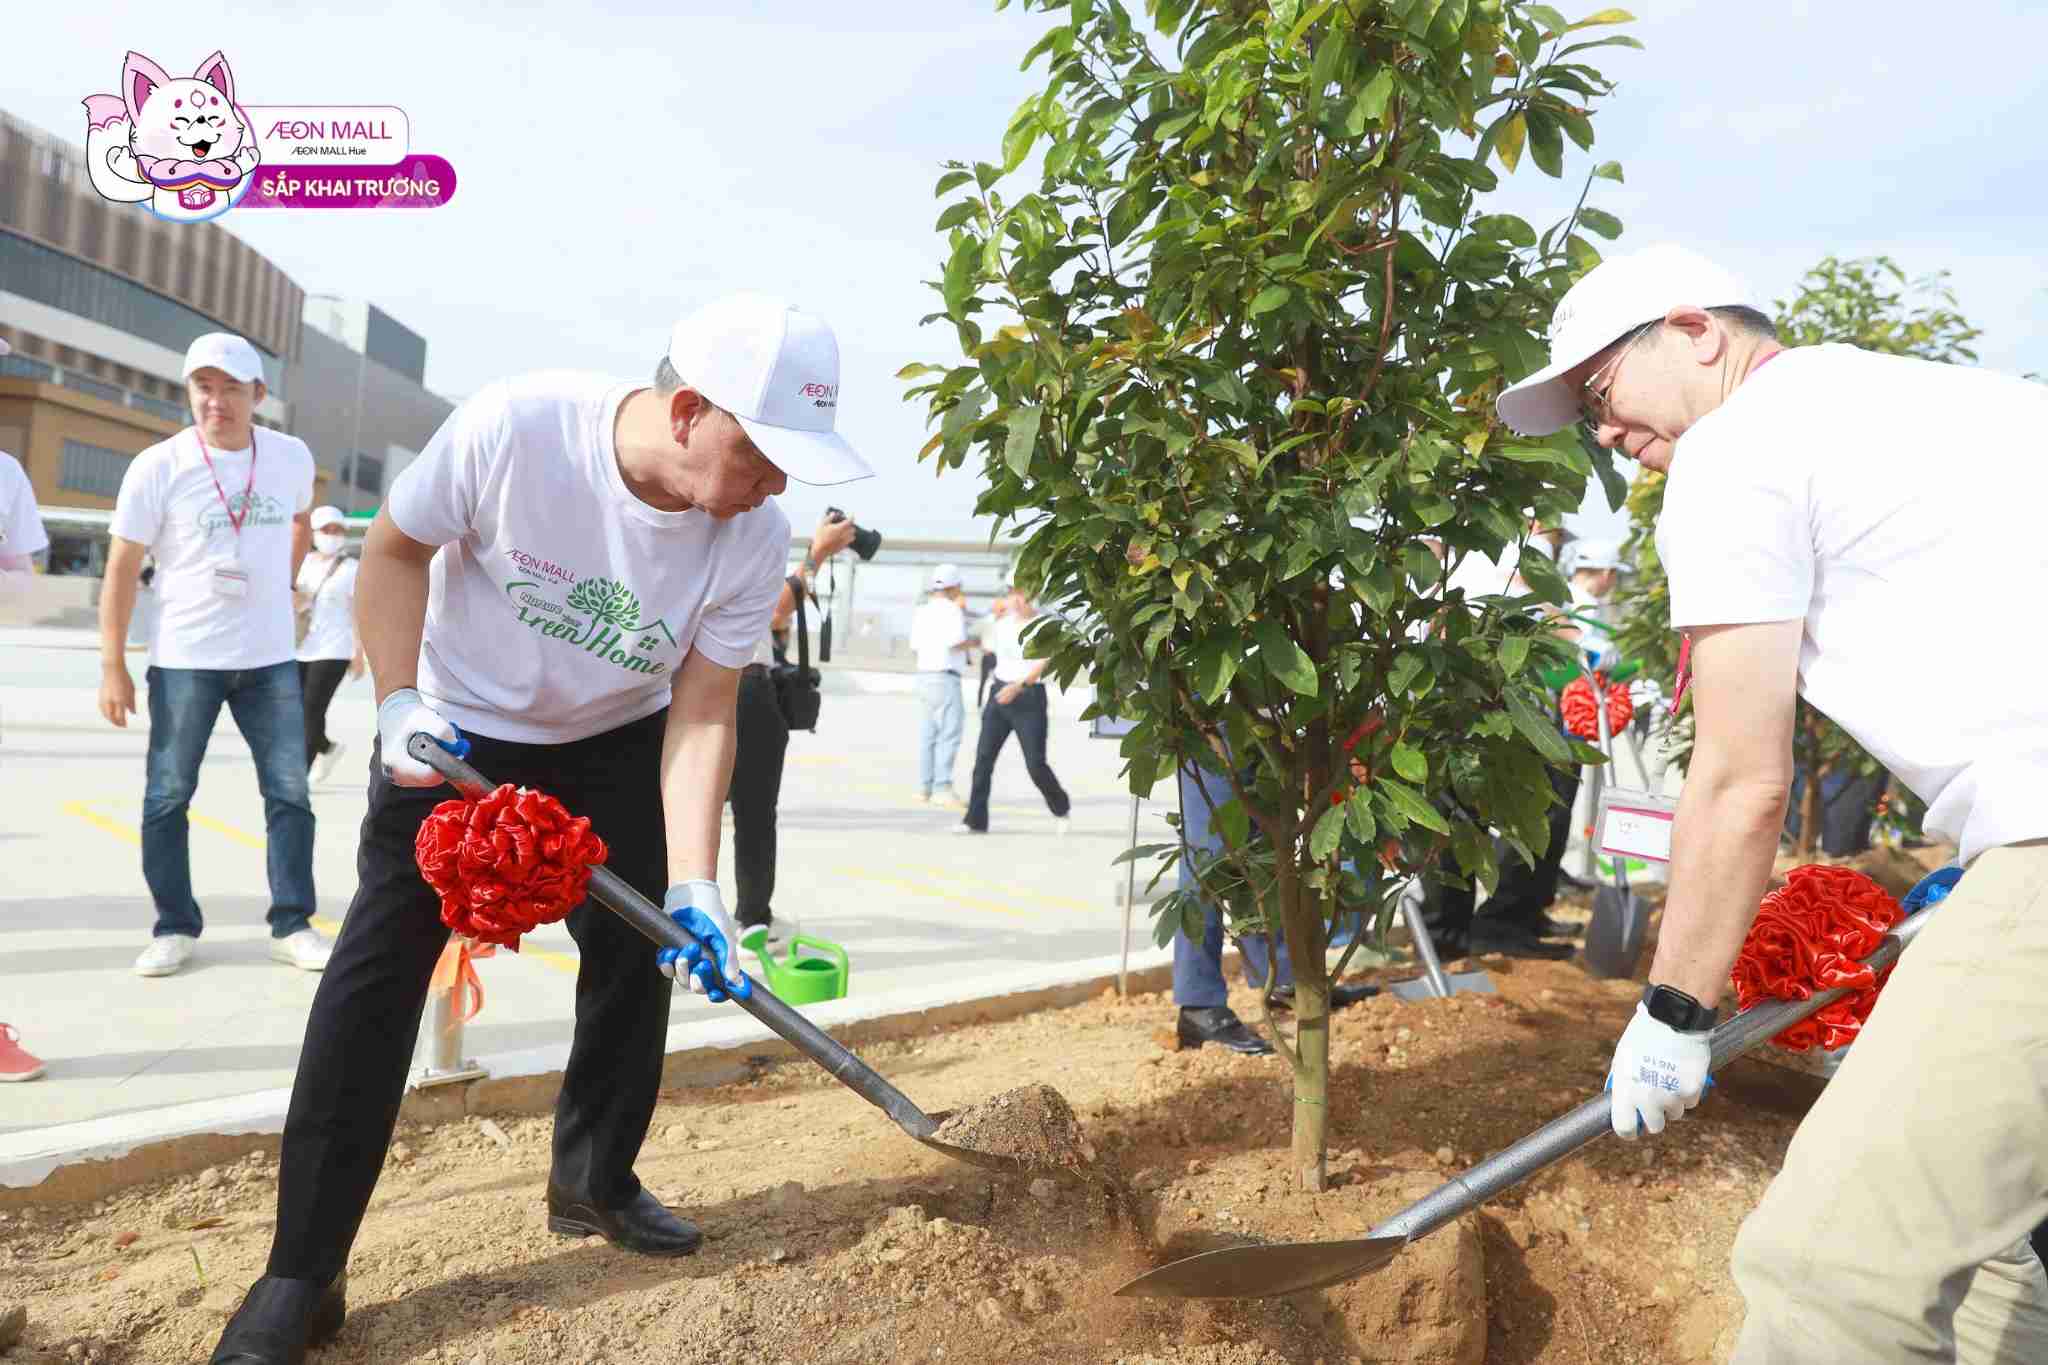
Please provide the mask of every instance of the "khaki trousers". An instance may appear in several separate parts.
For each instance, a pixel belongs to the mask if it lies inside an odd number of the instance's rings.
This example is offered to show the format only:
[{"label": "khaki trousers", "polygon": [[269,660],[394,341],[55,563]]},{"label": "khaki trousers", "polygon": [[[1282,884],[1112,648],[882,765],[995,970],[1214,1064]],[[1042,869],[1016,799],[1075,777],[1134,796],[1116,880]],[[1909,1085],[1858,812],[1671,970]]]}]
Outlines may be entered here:
[{"label": "khaki trousers", "polygon": [[1738,1365],[1858,1365],[1862,1362],[1958,1361],[1973,1365],[2040,1365],[2048,1360],[2048,1281],[2026,1238],[2048,1214],[2048,892],[2048,840],[1984,851],[1905,953],[1862,1034],[1790,1144],[1783,1168],[1737,1236],[1732,1267],[1748,1313],[1732,1359]]}]

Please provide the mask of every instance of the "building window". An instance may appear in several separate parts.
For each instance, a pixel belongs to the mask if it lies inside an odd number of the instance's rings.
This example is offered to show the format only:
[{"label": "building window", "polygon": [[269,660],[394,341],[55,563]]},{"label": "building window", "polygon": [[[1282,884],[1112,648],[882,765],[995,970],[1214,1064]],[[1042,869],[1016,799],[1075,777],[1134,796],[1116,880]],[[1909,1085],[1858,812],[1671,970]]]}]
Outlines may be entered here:
[{"label": "building window", "polygon": [[67,439],[63,444],[59,486],[67,490],[113,499],[118,495],[123,475],[132,457],[121,452]]},{"label": "building window", "polygon": [[165,401],[138,393],[131,392],[127,395],[129,406],[172,422],[183,424],[187,419],[187,409],[179,404]]},{"label": "building window", "polygon": [[124,391],[117,386],[90,377],[75,370],[65,370],[61,381],[62,386],[119,405],[125,398]]},{"label": "building window", "polygon": [[55,377],[54,366],[18,353],[0,358],[0,377],[26,378],[39,382],[53,382]]},{"label": "building window", "polygon": [[[221,323],[165,295],[11,233],[0,230],[0,280],[8,291],[92,320],[181,354],[198,335],[227,329]],[[283,361],[258,345],[268,391],[282,400],[286,397]],[[153,233],[158,247],[168,251],[169,231]],[[168,274],[167,261],[159,261],[156,278]],[[72,363],[60,355],[61,363]]]}]

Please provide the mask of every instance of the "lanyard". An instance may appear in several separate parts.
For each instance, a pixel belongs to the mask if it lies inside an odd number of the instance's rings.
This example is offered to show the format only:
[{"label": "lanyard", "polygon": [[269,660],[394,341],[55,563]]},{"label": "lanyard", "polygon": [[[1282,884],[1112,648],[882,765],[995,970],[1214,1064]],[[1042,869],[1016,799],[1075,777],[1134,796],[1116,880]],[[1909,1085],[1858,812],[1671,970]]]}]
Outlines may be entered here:
[{"label": "lanyard", "polygon": [[221,485],[209,451],[203,438],[195,425],[193,432],[214,483],[216,491],[225,513],[237,537],[248,517],[257,455],[255,428],[251,427],[250,468],[244,492],[241,512],[239,516],[228,499]]}]

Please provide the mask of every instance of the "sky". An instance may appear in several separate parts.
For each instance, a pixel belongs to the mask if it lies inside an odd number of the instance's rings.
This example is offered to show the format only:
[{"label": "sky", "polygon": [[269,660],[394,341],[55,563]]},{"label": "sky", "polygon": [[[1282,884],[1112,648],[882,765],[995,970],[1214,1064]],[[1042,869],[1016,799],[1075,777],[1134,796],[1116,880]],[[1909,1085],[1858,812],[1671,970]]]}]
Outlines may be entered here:
[{"label": "sky", "polygon": [[[457,400],[495,377],[558,366],[647,376],[676,315],[730,288],[768,289],[830,320],[843,346],[840,428],[879,469],[875,480],[834,490],[791,489],[782,502],[799,528],[834,503],[883,530],[968,518],[977,492],[974,476],[917,463],[925,423],[892,375],[906,362],[955,359],[951,329],[921,326],[943,251],[931,189],[944,159],[993,159],[1012,111],[1038,84],[1017,62],[1049,20],[979,0],[906,5],[589,3],[322,4],[317,11],[251,3],[214,26],[177,6],[101,0],[85,23],[71,6],[14,6],[6,22],[11,74],[3,106],[29,122],[83,141],[83,96],[115,90],[124,51],[134,47],[180,75],[223,47],[245,104],[399,104],[410,114],[413,150],[446,156],[459,177],[453,202],[428,212],[236,211],[221,221],[311,291],[367,298],[429,339],[428,385]],[[1620,159],[1626,183],[1600,183],[1594,202],[1624,220],[1621,248],[1678,240],[1718,257],[1777,300],[1822,256],[1891,253],[1911,275],[1946,269],[1988,367],[2048,373],[2048,258],[2033,250],[2048,203],[2048,87],[2037,76],[2048,11],[1974,0],[1946,4],[1644,1],[1631,32],[1647,50],[1603,49],[1592,56],[1621,86],[1595,113],[1596,149],[1567,161],[1565,183],[1547,180],[1527,160],[1488,205],[1544,224],[1563,216],[1593,160]],[[1620,528],[1595,489],[1579,529],[1609,535]]]}]

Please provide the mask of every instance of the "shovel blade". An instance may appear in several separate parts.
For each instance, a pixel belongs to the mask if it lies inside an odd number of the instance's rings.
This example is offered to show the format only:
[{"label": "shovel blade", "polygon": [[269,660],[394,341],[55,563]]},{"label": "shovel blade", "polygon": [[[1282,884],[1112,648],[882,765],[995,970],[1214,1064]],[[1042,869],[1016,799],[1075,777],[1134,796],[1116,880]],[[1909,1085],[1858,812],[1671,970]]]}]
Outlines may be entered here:
[{"label": "shovel blade", "polygon": [[[933,1137],[919,1134],[906,1126],[905,1131],[926,1147],[961,1162],[1004,1174],[1020,1174],[1031,1171],[1041,1174],[1049,1173],[1049,1168],[1037,1168],[1017,1157],[980,1151],[940,1141]],[[952,1116],[952,1110],[941,1110],[926,1116],[935,1129]]]},{"label": "shovel blade", "polygon": [[1583,950],[1585,962],[1591,975],[1603,978],[1627,978],[1636,971],[1647,936],[1651,907],[1639,897],[1614,886],[1602,886],[1596,894]]},{"label": "shovel blade", "polygon": [[[1498,994],[1497,990],[1487,973],[1480,971],[1466,972],[1447,972],[1446,977],[1452,995],[1467,994]],[[1391,983],[1385,989],[1396,998],[1408,1002],[1439,998],[1428,977],[1420,977],[1409,980]]]},{"label": "shovel blade", "polygon": [[1233,1247],[1206,1252],[1167,1263],[1129,1281],[1115,1291],[1117,1296],[1188,1298],[1265,1298],[1312,1290],[1354,1279],[1383,1267],[1406,1245],[1407,1238],[1395,1236],[1336,1241],[1279,1243]]}]

